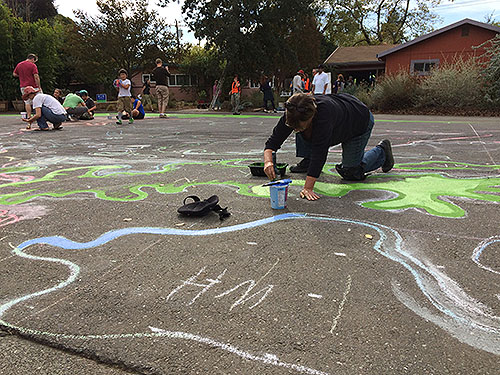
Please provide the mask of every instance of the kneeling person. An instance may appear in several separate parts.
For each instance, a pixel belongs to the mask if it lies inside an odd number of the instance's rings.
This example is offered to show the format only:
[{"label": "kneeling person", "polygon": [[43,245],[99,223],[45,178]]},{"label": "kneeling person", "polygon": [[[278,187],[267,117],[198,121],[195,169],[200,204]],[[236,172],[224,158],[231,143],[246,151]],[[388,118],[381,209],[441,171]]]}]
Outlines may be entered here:
[{"label": "kneeling person", "polygon": [[132,109],[132,115],[133,119],[137,119],[137,120],[146,118],[145,117],[145,111],[141,101],[136,96],[132,95],[131,97]]},{"label": "kneeling person", "polygon": [[64,108],[57,100],[57,99],[49,95],[41,93],[40,89],[29,86],[24,89],[23,100],[33,100],[33,107],[35,111],[35,115],[27,119],[22,120],[30,124],[36,120],[40,130],[45,131],[50,130],[46,121],[52,122],[54,130],[62,129],[61,123],[66,120],[66,112]]},{"label": "kneeling person", "polygon": [[67,112],[70,120],[88,119],[88,109],[85,105],[85,103],[81,97],[77,94],[69,93],[65,98],[64,103],[63,101],[63,106]]},{"label": "kneeling person", "polygon": [[342,144],[342,163],[336,165],[337,172],[346,180],[364,180],[367,173],[382,167],[383,173],[391,170],[394,164],[390,140],[381,141],[375,148],[365,152],[365,148],[371,135],[374,124],[373,116],[367,107],[355,97],[347,94],[329,95],[322,95],[294,94],[285,104],[286,111],[279,121],[265,145],[264,158],[264,170],[269,179],[275,179],[275,175],[272,157],[273,151],[277,151],[292,132],[296,132],[296,156],[304,158],[299,164],[291,168],[292,172],[307,172],[306,182],[300,194],[303,199],[314,200],[320,198],[313,190],[316,181],[320,174],[327,159],[330,146]]}]

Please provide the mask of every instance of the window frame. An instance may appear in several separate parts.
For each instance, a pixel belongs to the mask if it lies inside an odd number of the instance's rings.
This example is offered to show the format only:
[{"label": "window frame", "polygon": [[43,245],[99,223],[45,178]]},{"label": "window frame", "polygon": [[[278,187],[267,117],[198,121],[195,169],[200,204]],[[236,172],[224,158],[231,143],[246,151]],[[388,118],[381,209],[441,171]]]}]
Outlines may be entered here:
[{"label": "window frame", "polygon": [[[410,65],[410,74],[420,76],[426,76],[430,74],[431,74],[431,69],[439,66],[440,59],[419,59],[417,60],[411,60]],[[418,64],[423,64],[423,68],[425,68],[421,71],[419,70],[415,70],[415,65],[417,65]],[[426,65],[433,65],[428,69],[430,70],[426,70]]]}]

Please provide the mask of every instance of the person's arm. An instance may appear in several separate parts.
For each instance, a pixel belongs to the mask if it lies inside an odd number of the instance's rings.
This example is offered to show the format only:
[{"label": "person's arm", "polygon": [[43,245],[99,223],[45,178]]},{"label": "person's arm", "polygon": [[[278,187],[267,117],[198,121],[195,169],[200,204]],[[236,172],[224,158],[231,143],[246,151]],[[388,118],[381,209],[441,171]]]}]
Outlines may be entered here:
[{"label": "person's arm", "polygon": [[37,73],[36,73],[32,76],[34,76],[34,79],[36,83],[40,89],[41,91],[41,86],[39,74]]},{"label": "person's arm", "polygon": [[141,102],[142,101],[138,100],[136,102],[135,108],[132,108],[135,110],[139,110],[140,104],[141,106]]},{"label": "person's arm", "polygon": [[19,76],[16,72],[15,70],[13,73],[13,77],[14,77],[18,78]]},{"label": "person's arm", "polygon": [[39,108],[35,108],[35,115],[28,119],[23,119],[23,121],[28,123],[30,124],[32,123],[41,117],[42,115],[41,107],[37,107]]},{"label": "person's arm", "polygon": [[325,95],[327,90],[328,84],[328,82],[327,82],[324,87],[323,91],[323,95]]},{"label": "person's arm", "polygon": [[120,80],[120,84],[124,89],[128,89],[130,86],[130,84],[129,83],[125,84]]},{"label": "person's arm", "polygon": [[264,171],[270,180],[274,180],[276,177],[273,161],[272,154],[275,150],[265,148],[264,153]]},{"label": "person's arm", "polygon": [[313,190],[317,178],[311,176],[307,176],[306,179],[304,186],[300,193],[300,197],[309,200],[316,200],[320,198],[320,196],[316,194]]},{"label": "person's arm", "polygon": [[292,129],[285,124],[285,115],[280,118],[277,125],[274,128],[272,134],[268,139],[265,145],[264,156],[264,171],[270,179],[274,179],[276,176],[274,170],[274,165],[272,159],[272,153],[278,150],[284,142],[292,132]]},{"label": "person's arm", "polygon": [[92,101],[89,105],[91,105],[91,108],[88,109],[88,112],[91,113],[96,110],[97,106],[96,106],[95,102]]}]

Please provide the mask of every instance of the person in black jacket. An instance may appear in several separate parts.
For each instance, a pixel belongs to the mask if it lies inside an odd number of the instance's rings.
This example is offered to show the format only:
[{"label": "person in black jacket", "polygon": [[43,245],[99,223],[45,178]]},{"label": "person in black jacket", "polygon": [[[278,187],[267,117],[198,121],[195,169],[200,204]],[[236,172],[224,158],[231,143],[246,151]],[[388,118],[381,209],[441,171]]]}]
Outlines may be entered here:
[{"label": "person in black jacket", "polygon": [[276,178],[272,158],[272,153],[278,150],[286,139],[292,132],[296,133],[296,144],[297,156],[304,159],[292,168],[290,172],[303,173],[307,172],[306,182],[299,196],[311,200],[319,199],[318,195],[313,191],[314,185],[322,170],[327,158],[329,149],[333,145],[342,144],[342,163],[336,165],[337,172],[346,180],[362,180],[366,179],[366,173],[382,167],[383,173],[392,170],[394,163],[390,140],[384,140],[370,150],[365,152],[365,148],[371,135],[374,122],[373,116],[367,107],[355,97],[347,94],[327,95],[294,94],[285,104],[286,112],[280,119],[266,143],[264,153],[264,171],[270,179]]}]

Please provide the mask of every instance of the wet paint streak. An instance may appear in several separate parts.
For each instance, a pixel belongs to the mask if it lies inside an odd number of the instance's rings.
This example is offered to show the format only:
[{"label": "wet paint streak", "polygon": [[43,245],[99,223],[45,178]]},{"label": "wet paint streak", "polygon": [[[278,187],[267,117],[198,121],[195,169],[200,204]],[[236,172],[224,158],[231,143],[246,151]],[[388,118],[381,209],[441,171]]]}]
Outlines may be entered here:
[{"label": "wet paint streak", "polygon": [[[66,265],[70,271],[68,278],[53,287],[20,297],[7,302],[0,306],[0,319],[9,309],[22,302],[62,289],[76,280],[80,270],[79,266],[68,260],[30,255],[24,251],[31,246],[38,244],[45,244],[68,250],[83,250],[100,246],[125,235],[150,234],[187,236],[203,236],[229,233],[258,227],[285,220],[311,220],[344,224],[359,225],[376,231],[379,237],[373,246],[374,251],[390,260],[400,264],[411,273],[415,282],[426,299],[440,312],[455,322],[454,329],[461,328],[465,333],[460,340],[474,347],[478,336],[486,340],[493,339],[486,348],[480,348],[495,353],[500,353],[500,317],[491,315],[488,311],[487,307],[468,296],[458,285],[435,266],[416,258],[404,249],[402,245],[403,241],[398,232],[391,228],[380,224],[297,213],[289,213],[251,222],[226,227],[201,230],[188,230],[169,228],[126,228],[107,232],[96,239],[85,243],[76,242],[60,236],[43,237],[26,241],[17,246],[13,251],[14,255],[31,260],[52,262]],[[53,337],[83,339],[111,339],[144,337],[144,333],[128,334],[72,335],[36,331],[13,325],[4,320],[0,320],[2,326],[22,332]],[[198,341],[190,333],[181,332],[181,338]],[[206,341],[205,343],[224,349],[222,346]],[[164,330],[166,337],[177,337]]]}]

